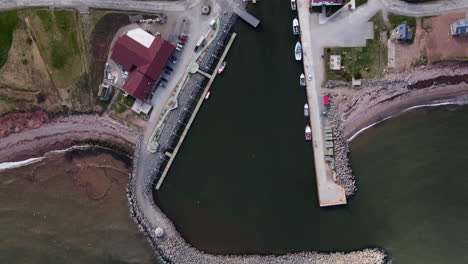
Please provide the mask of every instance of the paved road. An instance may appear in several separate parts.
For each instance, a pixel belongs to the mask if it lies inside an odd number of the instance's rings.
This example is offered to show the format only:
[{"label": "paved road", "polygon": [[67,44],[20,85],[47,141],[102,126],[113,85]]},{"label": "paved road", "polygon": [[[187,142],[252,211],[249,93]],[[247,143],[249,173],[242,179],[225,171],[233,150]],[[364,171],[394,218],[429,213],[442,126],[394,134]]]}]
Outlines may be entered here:
[{"label": "paved road", "polygon": [[14,9],[30,7],[46,7],[69,8],[93,8],[106,9],[127,10],[147,12],[176,11],[183,11],[192,8],[200,3],[202,0],[190,0],[168,1],[144,1],[122,0],[2,0],[0,4],[0,9]]}]

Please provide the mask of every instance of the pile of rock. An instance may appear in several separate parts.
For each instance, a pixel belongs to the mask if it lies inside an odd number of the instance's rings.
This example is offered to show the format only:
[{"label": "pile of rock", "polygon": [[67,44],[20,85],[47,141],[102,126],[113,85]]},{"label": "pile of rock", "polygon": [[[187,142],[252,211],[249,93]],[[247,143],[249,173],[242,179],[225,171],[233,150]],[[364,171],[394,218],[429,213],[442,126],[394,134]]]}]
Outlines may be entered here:
[{"label": "pile of rock", "polygon": [[336,105],[333,100],[334,96],[330,96],[330,109],[329,114],[331,121],[334,133],[334,143],[335,165],[336,180],[338,184],[345,188],[346,196],[348,197],[352,195],[356,192],[357,188],[355,182],[355,178],[352,172],[351,165],[350,167],[349,152],[350,152],[348,143],[345,139],[342,133],[342,129],[339,117],[336,111]]}]

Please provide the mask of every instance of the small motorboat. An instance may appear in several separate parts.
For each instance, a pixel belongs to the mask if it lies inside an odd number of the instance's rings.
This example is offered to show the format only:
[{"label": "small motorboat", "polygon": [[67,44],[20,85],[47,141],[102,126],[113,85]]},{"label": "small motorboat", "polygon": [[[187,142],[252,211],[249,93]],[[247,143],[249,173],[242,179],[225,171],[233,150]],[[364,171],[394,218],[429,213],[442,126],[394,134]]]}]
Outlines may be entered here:
[{"label": "small motorboat", "polygon": [[295,46],[295,58],[298,62],[299,61],[302,59],[302,47],[300,42],[298,41]]},{"label": "small motorboat", "polygon": [[300,76],[300,85],[301,87],[305,87],[306,83],[305,82],[305,76],[303,72]]},{"label": "small motorboat", "polygon": [[211,93],[208,89],[208,92],[206,94],[204,99],[207,100],[209,99]]},{"label": "small motorboat", "polygon": [[297,18],[296,17],[293,21],[293,34],[295,35],[299,35],[300,31],[299,30],[299,22]]},{"label": "small motorboat", "polygon": [[312,134],[310,125],[307,125],[305,129],[305,137],[306,141],[310,141],[312,138]]},{"label": "small motorboat", "polygon": [[296,0],[291,0],[291,8],[294,12],[295,11],[297,7],[296,4]]},{"label": "small motorboat", "polygon": [[218,74],[221,74],[224,70],[226,66],[227,62],[226,64],[226,61],[224,61],[218,70]]},{"label": "small motorboat", "polygon": [[307,117],[309,116],[309,107],[307,103],[304,105],[304,116]]}]

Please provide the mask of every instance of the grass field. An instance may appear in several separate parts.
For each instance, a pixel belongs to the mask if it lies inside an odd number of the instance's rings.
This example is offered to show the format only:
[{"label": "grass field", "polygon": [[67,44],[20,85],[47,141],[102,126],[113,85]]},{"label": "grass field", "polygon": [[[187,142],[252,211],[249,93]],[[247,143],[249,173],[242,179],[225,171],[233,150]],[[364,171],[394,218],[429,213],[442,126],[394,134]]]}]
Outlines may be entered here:
[{"label": "grass field", "polygon": [[0,68],[3,67],[7,60],[9,51],[12,43],[13,37],[13,32],[19,20],[18,18],[17,11],[5,11],[0,13]]},{"label": "grass field", "polygon": [[381,77],[384,69],[387,65],[387,49],[381,40],[381,34],[388,31],[383,21],[381,12],[380,12],[370,19],[374,24],[374,39],[367,40],[367,43],[365,47],[341,47],[325,48],[325,60],[328,64],[330,55],[341,55],[342,59],[342,65],[345,69],[338,71],[333,71],[329,69],[329,65],[326,65],[326,80],[341,80],[350,81],[354,77],[358,79],[363,78],[369,79],[374,78]]}]

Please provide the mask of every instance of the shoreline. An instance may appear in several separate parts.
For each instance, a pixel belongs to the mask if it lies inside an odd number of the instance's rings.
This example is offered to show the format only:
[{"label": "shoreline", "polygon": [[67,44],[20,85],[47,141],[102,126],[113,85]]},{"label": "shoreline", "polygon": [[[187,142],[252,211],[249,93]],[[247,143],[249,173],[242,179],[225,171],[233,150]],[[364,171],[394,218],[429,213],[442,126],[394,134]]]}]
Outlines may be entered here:
[{"label": "shoreline", "polygon": [[30,159],[39,157],[48,152],[67,149],[73,146],[82,145],[96,145],[104,147],[109,147],[128,153],[132,153],[136,139],[137,133],[130,129],[108,118],[91,115],[78,115],[76,116],[60,117],[40,126],[42,127],[22,131],[18,133],[14,133],[0,140],[0,163],[8,161],[12,162]]},{"label": "shoreline", "polygon": [[452,101],[440,103],[435,102],[433,103],[418,105],[410,107],[394,115],[389,116],[381,120],[371,124],[361,129],[351,136],[347,141],[350,142],[355,138],[364,132],[368,129],[373,127],[385,121],[390,119],[395,118],[409,111],[421,108],[432,107],[436,107],[450,105],[463,105],[468,104],[468,98],[464,98],[467,100],[463,102],[456,101]]},{"label": "shoreline", "polygon": [[351,110],[348,118],[343,123],[342,129],[344,137],[347,141],[351,141],[358,134],[375,125],[390,118],[395,117],[405,112],[419,107],[445,105],[450,104],[459,104],[468,103],[468,84],[463,83],[456,85],[434,87],[411,91],[402,91],[396,94],[393,94],[390,100],[384,98],[379,102],[369,102],[374,104],[369,107],[365,107],[361,109]]}]

